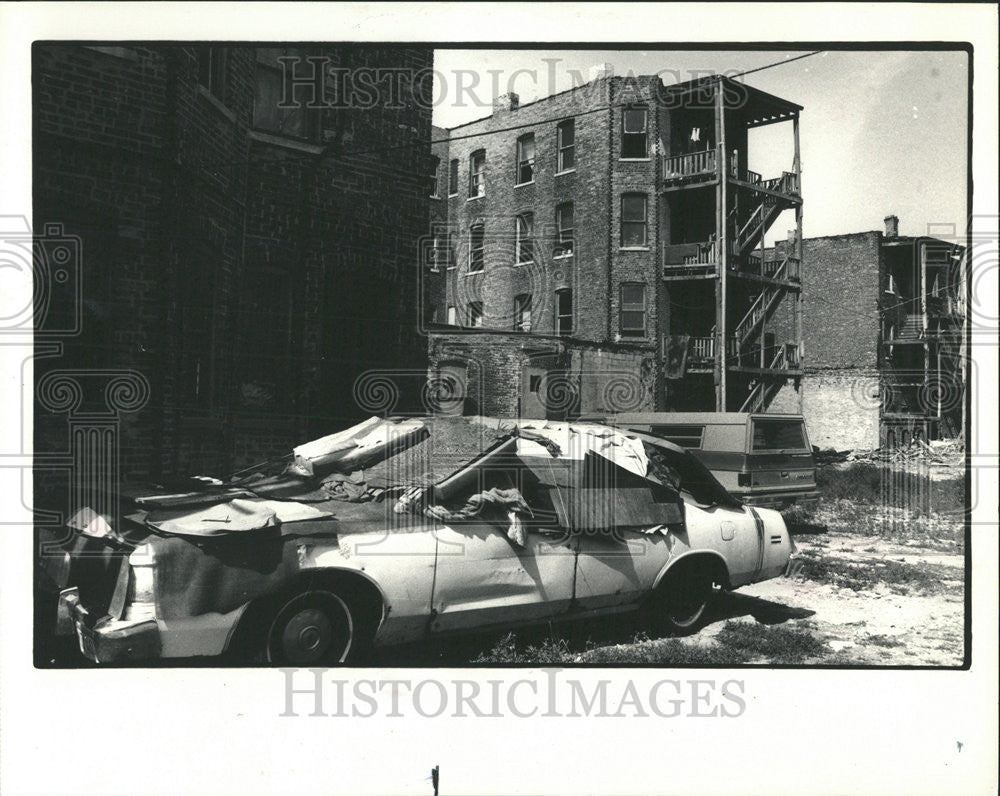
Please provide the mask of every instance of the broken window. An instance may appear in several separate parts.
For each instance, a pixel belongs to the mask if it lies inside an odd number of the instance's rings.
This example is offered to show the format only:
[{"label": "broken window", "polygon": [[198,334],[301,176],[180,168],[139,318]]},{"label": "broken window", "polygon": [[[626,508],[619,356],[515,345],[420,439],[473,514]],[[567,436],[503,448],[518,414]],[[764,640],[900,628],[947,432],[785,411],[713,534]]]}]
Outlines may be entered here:
[{"label": "broken window", "polygon": [[517,166],[516,183],[521,184],[528,183],[533,181],[535,155],[535,138],[533,133],[529,133],[520,137],[517,141]]},{"label": "broken window", "polygon": [[480,301],[471,301],[468,306],[468,326],[471,328],[479,328],[483,326],[483,303]]},{"label": "broken window", "polygon": [[647,127],[648,113],[646,108],[628,108],[623,111],[622,122],[621,159],[644,159],[648,157],[648,132]]},{"label": "broken window", "polygon": [[485,150],[480,149],[474,152],[470,156],[469,183],[469,197],[471,198],[485,195],[485,165],[486,159]]},{"label": "broken window", "polygon": [[480,222],[476,222],[470,227],[469,238],[469,272],[482,272],[484,265],[484,224]]},{"label": "broken window", "polygon": [[572,119],[561,122],[557,127],[557,172],[561,172],[572,170],[575,166],[575,121]]},{"label": "broken window", "polygon": [[521,264],[530,263],[534,261],[533,231],[533,213],[525,213],[516,217],[515,223],[516,243],[516,263]]},{"label": "broken window", "polygon": [[528,332],[531,330],[531,319],[532,299],[530,294],[522,294],[515,297],[514,304],[514,328],[519,331]]},{"label": "broken window", "polygon": [[556,291],[556,334],[564,336],[571,335],[573,331],[573,315],[572,292],[569,288]]},{"label": "broken window", "polygon": [[622,283],[620,287],[620,329],[622,336],[646,336],[646,285],[639,283]]},{"label": "broken window", "polygon": [[623,194],[621,201],[621,246],[628,247],[646,246],[648,242],[647,227],[647,196],[643,194]]},{"label": "broken window", "polygon": [[572,201],[558,205],[556,209],[557,241],[554,256],[567,256],[573,253],[574,249],[574,207]]},{"label": "broken window", "polygon": [[448,191],[450,197],[458,193],[459,167],[459,163],[457,159],[451,159],[449,166],[449,186]]}]

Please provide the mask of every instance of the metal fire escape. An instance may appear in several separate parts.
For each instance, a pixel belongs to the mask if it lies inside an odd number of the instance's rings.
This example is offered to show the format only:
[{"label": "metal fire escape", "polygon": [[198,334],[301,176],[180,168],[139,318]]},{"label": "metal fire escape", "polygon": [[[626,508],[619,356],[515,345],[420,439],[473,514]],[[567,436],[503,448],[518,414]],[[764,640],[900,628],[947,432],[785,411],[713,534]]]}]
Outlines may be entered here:
[{"label": "metal fire escape", "polygon": [[[713,285],[712,329],[690,330],[673,323],[664,332],[664,350],[687,346],[683,376],[712,373],[716,411],[765,411],[784,383],[802,376],[802,303],[800,277],[802,245],[802,204],[800,184],[799,106],[723,77],[716,76],[671,87],[671,141],[662,160],[663,191],[670,216],[662,254],[663,276],[668,291],[685,289],[709,302],[708,284]],[[791,122],[795,150],[791,170],[769,180],[745,167],[749,129],[781,122]],[[796,228],[769,250],[765,245],[765,236],[783,211],[794,210]],[[791,303],[791,322],[783,324],[784,341],[773,342],[773,317],[786,301]],[[703,135],[697,124],[713,131],[709,148],[693,152],[677,151]],[[700,207],[702,217],[687,211],[685,207]],[[689,125],[694,128],[690,137],[679,136]],[[692,240],[712,228],[707,240]],[[705,286],[680,288],[679,283]]]}]

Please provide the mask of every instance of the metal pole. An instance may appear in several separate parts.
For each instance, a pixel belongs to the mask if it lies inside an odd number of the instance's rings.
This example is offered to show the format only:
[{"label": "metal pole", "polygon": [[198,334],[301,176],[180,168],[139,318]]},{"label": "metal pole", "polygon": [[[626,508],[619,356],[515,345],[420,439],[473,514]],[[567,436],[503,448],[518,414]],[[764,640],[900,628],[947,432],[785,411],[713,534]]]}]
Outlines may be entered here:
[{"label": "metal pole", "polygon": [[[793,322],[797,357],[799,368],[804,369],[803,312],[804,308],[803,293],[803,237],[802,216],[803,210],[801,200],[802,190],[799,122],[799,116],[796,112],[793,121],[794,159],[793,166],[799,193],[800,202],[796,207],[795,213],[796,221],[796,231],[795,254],[797,262],[798,285],[795,293],[793,305]],[[798,411],[801,415],[803,409],[803,386],[800,381],[797,396]]]},{"label": "metal pole", "polygon": [[728,219],[727,187],[729,176],[725,130],[724,93],[721,76],[715,82],[716,98],[716,120],[717,142],[719,153],[717,168],[719,179],[719,239],[721,247],[720,270],[718,285],[717,316],[717,327],[719,346],[717,356],[720,372],[719,388],[717,394],[717,411],[723,412],[727,410],[727,280],[727,273],[729,264]]}]

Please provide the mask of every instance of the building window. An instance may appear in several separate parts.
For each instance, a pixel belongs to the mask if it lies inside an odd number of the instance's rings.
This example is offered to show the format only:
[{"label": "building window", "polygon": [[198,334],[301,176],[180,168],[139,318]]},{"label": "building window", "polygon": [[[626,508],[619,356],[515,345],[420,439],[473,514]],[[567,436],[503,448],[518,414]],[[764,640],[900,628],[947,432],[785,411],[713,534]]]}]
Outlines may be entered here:
[{"label": "building window", "polygon": [[561,172],[572,170],[575,166],[575,122],[572,118],[560,123],[557,127],[557,172]]},{"label": "building window", "polygon": [[621,200],[621,246],[626,247],[635,247],[646,246],[648,242],[647,229],[647,197],[643,194],[624,194]]},{"label": "building window", "polygon": [[449,185],[448,190],[449,196],[457,195],[458,191],[459,171],[459,161],[456,159],[451,159],[449,166]]},{"label": "building window", "polygon": [[574,208],[573,203],[564,203],[556,207],[557,242],[553,256],[567,256],[573,254],[574,248]]},{"label": "building window", "polygon": [[483,223],[475,223],[470,227],[469,238],[469,272],[482,272],[484,264],[484,227]]},{"label": "building window", "polygon": [[532,299],[530,294],[523,294],[515,297],[514,304],[514,329],[523,332],[529,332],[531,329],[531,317]]},{"label": "building window", "polygon": [[446,322],[448,325],[455,326],[457,325],[457,311],[455,305],[448,305],[447,310],[447,315]]},{"label": "building window", "polygon": [[516,262],[519,264],[531,263],[534,259],[533,232],[533,213],[526,213],[517,216],[515,220],[516,244]]},{"label": "building window", "polygon": [[620,287],[620,330],[622,336],[643,337],[646,333],[646,285],[639,283],[622,283]]},{"label": "building window", "polygon": [[228,70],[228,49],[219,47],[209,47],[198,50],[199,83],[203,86],[214,96],[224,103],[228,98],[227,84]]},{"label": "building window", "polygon": [[485,163],[486,161],[485,150],[478,150],[470,155],[469,184],[469,197],[471,198],[485,195]]},{"label": "building window", "polygon": [[623,110],[622,123],[621,158],[628,159],[644,159],[648,157],[648,132],[647,127],[648,113],[646,108],[628,108]]},{"label": "building window", "polygon": [[535,138],[533,133],[529,133],[520,137],[517,141],[517,165],[516,184],[522,184],[533,182],[535,155]]},{"label": "building window", "polygon": [[556,291],[556,334],[566,336],[573,334],[573,311],[572,292],[569,288]]},{"label": "building window", "polygon": [[290,104],[294,107],[279,107],[284,98],[284,72],[278,58],[284,56],[296,57],[300,59],[294,66],[296,74],[309,73],[309,69],[322,69],[321,65],[311,62],[305,58],[299,50],[288,48],[257,48],[256,55],[255,91],[253,111],[253,123],[255,129],[287,137],[310,142],[318,140],[321,110],[306,107],[310,96],[304,86],[300,96],[295,96],[296,101]]},{"label": "building window", "polygon": [[471,328],[479,328],[483,326],[483,303],[480,301],[471,301],[468,306],[468,326]]},{"label": "building window", "polygon": [[429,197],[435,199],[439,198],[438,187],[439,189],[439,172],[440,158],[432,155],[431,164],[430,189]]}]

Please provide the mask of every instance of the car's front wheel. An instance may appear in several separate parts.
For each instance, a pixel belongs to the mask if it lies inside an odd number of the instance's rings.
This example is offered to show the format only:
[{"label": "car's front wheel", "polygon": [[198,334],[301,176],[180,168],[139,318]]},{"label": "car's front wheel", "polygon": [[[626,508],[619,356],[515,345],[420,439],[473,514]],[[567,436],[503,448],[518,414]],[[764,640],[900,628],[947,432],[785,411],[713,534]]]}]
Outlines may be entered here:
[{"label": "car's front wheel", "polygon": [[302,666],[339,664],[348,661],[355,647],[356,625],[349,605],[341,596],[329,591],[311,590],[294,595],[279,608],[269,626],[266,637],[266,662],[276,665]]}]

